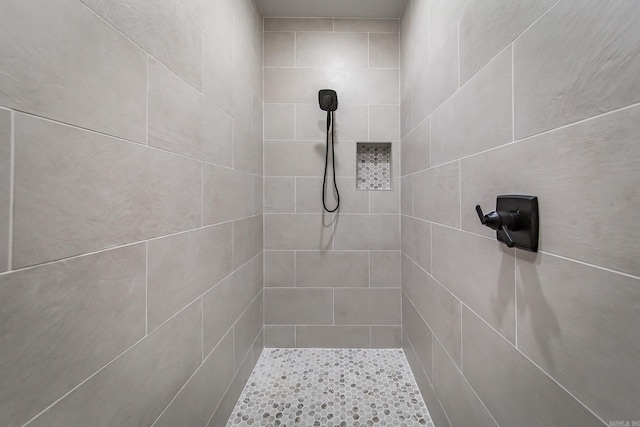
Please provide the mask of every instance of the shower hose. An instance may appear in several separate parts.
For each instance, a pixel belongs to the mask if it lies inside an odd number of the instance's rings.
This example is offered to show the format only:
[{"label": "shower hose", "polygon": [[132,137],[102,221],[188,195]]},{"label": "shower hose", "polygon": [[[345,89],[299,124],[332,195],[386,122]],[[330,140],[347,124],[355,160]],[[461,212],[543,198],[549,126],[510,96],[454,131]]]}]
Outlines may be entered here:
[{"label": "shower hose", "polygon": [[[334,127],[332,123],[333,115],[333,111],[327,111],[327,125],[326,142],[325,165],[323,180],[323,206],[326,211],[331,213],[336,211],[338,209],[340,202],[340,198],[336,180],[335,162],[334,139]],[[336,207],[332,210],[327,207],[326,200],[326,195],[327,173],[329,158],[329,135],[331,129],[331,144],[333,179],[334,186],[336,193],[336,198],[337,200]]]}]

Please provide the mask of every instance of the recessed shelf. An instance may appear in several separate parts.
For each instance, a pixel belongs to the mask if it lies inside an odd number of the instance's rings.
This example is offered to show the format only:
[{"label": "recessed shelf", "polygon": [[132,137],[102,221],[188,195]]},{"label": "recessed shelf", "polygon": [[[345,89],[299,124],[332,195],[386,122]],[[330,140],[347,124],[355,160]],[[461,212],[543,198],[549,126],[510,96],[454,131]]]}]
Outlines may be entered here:
[{"label": "recessed shelf", "polygon": [[391,190],[391,143],[361,143],[357,143],[356,190]]}]

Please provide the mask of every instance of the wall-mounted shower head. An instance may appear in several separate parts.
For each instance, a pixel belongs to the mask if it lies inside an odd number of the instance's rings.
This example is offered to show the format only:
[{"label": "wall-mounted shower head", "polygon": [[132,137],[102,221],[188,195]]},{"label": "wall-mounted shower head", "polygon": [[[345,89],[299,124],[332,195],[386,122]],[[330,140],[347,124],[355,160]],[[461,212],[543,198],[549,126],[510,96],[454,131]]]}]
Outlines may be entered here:
[{"label": "wall-mounted shower head", "polygon": [[324,89],[319,91],[319,104],[321,109],[325,111],[336,111],[338,107],[338,100],[336,91],[328,89]]}]

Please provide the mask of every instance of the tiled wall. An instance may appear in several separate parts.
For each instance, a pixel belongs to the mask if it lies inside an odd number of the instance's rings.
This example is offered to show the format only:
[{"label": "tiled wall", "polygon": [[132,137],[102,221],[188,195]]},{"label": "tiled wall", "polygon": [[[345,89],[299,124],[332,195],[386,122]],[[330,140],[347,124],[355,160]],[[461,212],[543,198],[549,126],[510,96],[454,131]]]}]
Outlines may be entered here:
[{"label": "tiled wall", "polygon": [[0,3],[0,273],[0,425],[78,426],[83,425],[223,425],[261,350],[263,317],[262,17],[251,0],[61,1],[43,2],[8,0]]},{"label": "tiled wall", "polygon": [[[401,343],[401,323],[399,189],[399,20],[303,19],[265,19],[264,47],[265,127],[264,158],[265,174],[265,345],[275,347],[398,347]],[[318,106],[318,90],[325,88],[337,90],[339,107],[335,114],[336,138],[336,167],[341,206],[337,214],[323,213],[322,196],[322,176],[324,171],[326,115]],[[356,191],[356,145],[358,141],[392,142],[392,191]],[[328,206],[335,207],[335,200],[330,192]]]},{"label": "tiled wall", "polygon": [[[404,344],[436,426],[604,425],[612,421],[639,421],[640,347],[640,230],[638,226],[640,167],[640,49],[640,3],[632,1],[561,0],[515,1],[457,0],[412,0],[401,22],[402,90],[402,267]],[[496,241],[492,231],[480,225],[474,207],[479,203],[486,211],[493,210],[497,194],[538,195],[541,215],[540,253],[510,249]]]}]

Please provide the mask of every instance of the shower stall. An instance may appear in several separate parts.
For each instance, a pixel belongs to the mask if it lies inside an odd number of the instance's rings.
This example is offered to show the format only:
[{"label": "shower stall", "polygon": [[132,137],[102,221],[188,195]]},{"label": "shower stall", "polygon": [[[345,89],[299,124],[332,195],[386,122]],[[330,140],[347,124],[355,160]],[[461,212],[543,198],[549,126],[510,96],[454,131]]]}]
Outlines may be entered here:
[{"label": "shower stall", "polygon": [[[0,426],[403,426],[640,426],[640,195],[640,2],[631,0],[157,0],[0,0]],[[539,240],[527,250],[507,237],[530,213],[505,207],[502,195],[536,195]],[[494,230],[480,223],[476,206],[490,214],[482,217]]]}]

